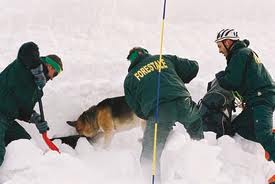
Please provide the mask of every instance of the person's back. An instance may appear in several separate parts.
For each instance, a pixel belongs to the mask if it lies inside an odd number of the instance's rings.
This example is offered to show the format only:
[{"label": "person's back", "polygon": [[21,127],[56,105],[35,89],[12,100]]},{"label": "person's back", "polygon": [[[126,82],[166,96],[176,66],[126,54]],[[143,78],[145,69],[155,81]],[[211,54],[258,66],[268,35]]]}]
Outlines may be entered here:
[{"label": "person's back", "polygon": [[0,112],[11,119],[19,119],[24,120],[24,118],[21,111],[24,109],[24,113],[28,113],[31,114],[33,107],[37,101],[38,98],[37,95],[39,93],[36,85],[33,79],[33,76],[30,71],[24,65],[24,64],[17,60],[15,60],[7,67],[1,72],[0,77]]},{"label": "person's back", "polygon": [[145,117],[146,117],[155,110],[156,103],[157,99],[156,92],[157,94],[158,74],[158,67],[161,66],[160,79],[160,84],[159,103],[169,102],[177,98],[183,97],[190,97],[190,95],[184,84],[190,82],[196,75],[198,71],[198,66],[197,62],[185,59],[179,58],[177,56],[167,55],[162,56],[162,60],[163,61],[159,62],[159,55],[153,55],[147,54],[130,64],[129,72],[125,81],[126,90],[132,90],[137,98],[140,106],[140,110]]},{"label": "person's back", "polygon": [[248,40],[241,41],[237,40],[232,46],[232,48],[226,59],[227,59],[227,68],[225,72],[227,73],[226,77],[219,79],[222,86],[226,89],[230,88],[238,92],[243,98],[242,100],[246,103],[250,105],[257,103],[262,103],[259,101],[266,101],[267,103],[271,103],[275,104],[275,83],[258,56],[254,51],[247,47],[250,45]]}]

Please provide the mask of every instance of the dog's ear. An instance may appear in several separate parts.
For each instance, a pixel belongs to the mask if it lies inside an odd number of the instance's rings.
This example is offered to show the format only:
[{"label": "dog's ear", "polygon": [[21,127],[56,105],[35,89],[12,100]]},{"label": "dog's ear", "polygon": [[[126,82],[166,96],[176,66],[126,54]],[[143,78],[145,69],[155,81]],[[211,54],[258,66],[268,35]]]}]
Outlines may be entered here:
[{"label": "dog's ear", "polygon": [[67,124],[73,127],[76,127],[76,121],[67,121]]}]

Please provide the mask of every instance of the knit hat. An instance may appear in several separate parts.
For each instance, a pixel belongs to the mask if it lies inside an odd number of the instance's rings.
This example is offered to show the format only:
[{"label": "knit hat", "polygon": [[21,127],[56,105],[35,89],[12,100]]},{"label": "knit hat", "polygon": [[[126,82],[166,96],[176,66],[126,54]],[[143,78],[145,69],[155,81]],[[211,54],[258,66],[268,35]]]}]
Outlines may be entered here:
[{"label": "knit hat", "polygon": [[145,49],[141,47],[136,47],[132,48],[129,52],[128,57],[127,55],[127,60],[131,61],[132,62],[134,61],[140,56],[149,54],[149,52]]}]

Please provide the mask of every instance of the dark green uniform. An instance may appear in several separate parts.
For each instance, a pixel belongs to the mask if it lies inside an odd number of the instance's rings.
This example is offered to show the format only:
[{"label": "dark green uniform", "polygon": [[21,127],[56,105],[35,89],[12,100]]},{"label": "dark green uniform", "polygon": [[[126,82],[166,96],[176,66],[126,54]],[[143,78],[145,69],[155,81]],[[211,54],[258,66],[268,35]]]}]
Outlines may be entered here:
[{"label": "dark green uniform", "polygon": [[4,69],[0,74],[0,166],[4,160],[5,150],[5,146],[13,140],[24,138],[26,139],[30,139],[30,135],[14,120],[17,119],[25,121],[29,120],[36,102],[43,96],[42,91],[38,90],[37,86],[34,81],[34,78],[29,69],[32,68],[37,67],[40,63],[38,48],[34,43],[30,42],[21,46],[18,55],[17,59]]},{"label": "dark green uniform", "polygon": [[157,101],[157,97],[158,67],[161,67],[160,78],[159,109],[158,129],[157,146],[157,157],[159,160],[168,135],[176,121],[181,122],[185,127],[192,138],[197,139],[203,138],[202,123],[196,104],[192,101],[189,93],[184,83],[188,83],[198,74],[198,66],[197,62],[186,59],[179,58],[176,56],[164,55],[162,61],[159,61],[159,55],[153,55],[146,54],[139,57],[134,61],[131,64],[129,68],[129,72],[124,82],[124,88],[126,100],[129,105],[139,117],[147,120],[146,128],[144,133],[143,142],[143,148],[141,156],[141,161],[142,165],[146,165],[145,162],[152,160],[152,156],[154,129],[156,107]]},{"label": "dark green uniform", "polygon": [[268,72],[255,52],[248,48],[249,42],[247,41],[236,41],[227,57],[227,66],[224,73],[217,78],[220,86],[228,90],[235,90],[241,97],[243,102],[246,104],[244,109],[241,114],[237,116],[232,123],[235,131],[236,132],[245,138],[258,142],[269,152],[272,160],[275,161],[275,137],[272,132],[273,122],[273,115],[275,104],[275,84]]}]

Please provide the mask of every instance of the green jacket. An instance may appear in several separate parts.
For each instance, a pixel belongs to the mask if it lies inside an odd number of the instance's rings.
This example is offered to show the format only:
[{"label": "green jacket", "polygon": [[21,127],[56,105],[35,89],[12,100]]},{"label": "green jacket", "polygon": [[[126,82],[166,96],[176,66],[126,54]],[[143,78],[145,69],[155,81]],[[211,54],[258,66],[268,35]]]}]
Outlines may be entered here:
[{"label": "green jacket", "polygon": [[218,78],[220,86],[228,90],[233,90],[238,92],[243,99],[243,101],[249,105],[254,105],[263,103],[267,103],[273,106],[275,105],[275,84],[270,75],[264,66],[255,52],[248,48],[249,43],[248,39],[243,41],[237,41],[233,45],[231,50],[227,58],[227,66],[223,75]]},{"label": "green jacket", "polygon": [[188,83],[197,75],[199,67],[197,62],[195,61],[180,58],[176,56],[168,55],[164,55],[161,62],[159,62],[159,55],[153,55],[153,56],[149,54],[138,58],[133,62],[131,64],[128,70],[128,74],[124,82],[124,87],[125,97],[128,104],[140,118],[147,119],[149,115],[155,112],[156,108],[157,93],[158,67],[159,65],[161,67],[160,78],[160,85],[159,104],[163,103],[168,102],[181,97],[191,97],[188,91],[186,88],[184,83]]},{"label": "green jacket", "polygon": [[[39,98],[41,98],[43,94],[37,87],[34,81],[34,77],[28,68],[37,67],[40,63],[38,48],[34,43],[30,42],[21,46],[18,55],[17,59],[5,68],[0,74],[0,113],[5,116],[10,120],[18,119],[28,121],[35,105]],[[32,63],[35,62],[35,64]]]}]

